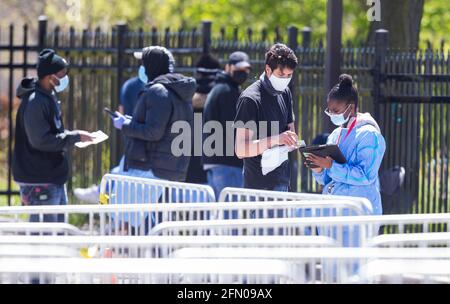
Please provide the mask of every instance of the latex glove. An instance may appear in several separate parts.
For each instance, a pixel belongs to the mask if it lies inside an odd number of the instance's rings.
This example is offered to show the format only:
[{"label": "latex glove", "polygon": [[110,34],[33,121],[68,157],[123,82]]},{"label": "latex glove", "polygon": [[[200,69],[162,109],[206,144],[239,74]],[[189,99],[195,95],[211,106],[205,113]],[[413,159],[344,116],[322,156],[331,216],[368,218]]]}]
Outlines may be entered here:
[{"label": "latex glove", "polygon": [[122,115],[121,113],[116,111],[117,117],[115,118],[113,118],[113,124],[115,128],[121,130],[123,125],[129,124],[131,121],[131,119],[126,117],[127,116]]}]

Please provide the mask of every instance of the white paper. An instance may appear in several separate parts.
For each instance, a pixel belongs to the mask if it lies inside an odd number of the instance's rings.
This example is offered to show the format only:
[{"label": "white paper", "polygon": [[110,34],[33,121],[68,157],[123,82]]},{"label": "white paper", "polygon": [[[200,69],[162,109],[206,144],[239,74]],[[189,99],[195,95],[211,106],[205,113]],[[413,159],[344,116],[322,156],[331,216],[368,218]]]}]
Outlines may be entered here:
[{"label": "white paper", "polygon": [[90,132],[90,136],[94,137],[94,140],[89,142],[78,142],[74,145],[79,148],[84,148],[94,144],[97,144],[106,140],[110,137],[109,136],[100,130],[99,131],[91,133]]},{"label": "white paper", "polygon": [[271,172],[277,168],[288,159],[288,155],[290,148],[286,146],[276,146],[276,147],[269,149],[264,152],[263,152],[261,161],[262,173],[264,175],[266,175]]},{"label": "white paper", "polygon": [[262,173],[264,176],[271,172],[277,168],[283,163],[288,160],[288,156],[289,152],[296,150],[300,147],[305,146],[305,142],[301,139],[298,143],[297,147],[279,146],[269,149],[263,152],[261,161]]}]

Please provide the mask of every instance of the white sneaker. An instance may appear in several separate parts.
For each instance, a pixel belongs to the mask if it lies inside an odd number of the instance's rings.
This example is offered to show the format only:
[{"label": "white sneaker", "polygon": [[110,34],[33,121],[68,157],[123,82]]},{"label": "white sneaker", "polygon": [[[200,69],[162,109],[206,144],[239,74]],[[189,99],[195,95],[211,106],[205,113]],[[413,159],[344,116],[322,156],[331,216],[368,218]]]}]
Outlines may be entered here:
[{"label": "white sneaker", "polygon": [[94,204],[98,204],[99,202],[99,197],[100,193],[98,185],[94,185],[89,188],[77,188],[73,190],[75,196],[78,200],[83,201]]}]

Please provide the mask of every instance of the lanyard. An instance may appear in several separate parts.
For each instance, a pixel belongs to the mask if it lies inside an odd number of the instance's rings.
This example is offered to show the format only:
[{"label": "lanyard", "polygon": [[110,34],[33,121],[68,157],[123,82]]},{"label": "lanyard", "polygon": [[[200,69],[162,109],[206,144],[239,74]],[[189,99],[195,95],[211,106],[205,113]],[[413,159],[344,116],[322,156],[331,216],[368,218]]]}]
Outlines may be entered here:
[{"label": "lanyard", "polygon": [[[342,142],[345,141],[345,140],[349,135],[353,129],[356,125],[357,120],[355,117],[355,119],[350,126],[348,131],[346,135],[342,141]],[[342,132],[342,129],[341,131],[338,138],[337,142],[338,146],[340,144],[340,140]]]}]

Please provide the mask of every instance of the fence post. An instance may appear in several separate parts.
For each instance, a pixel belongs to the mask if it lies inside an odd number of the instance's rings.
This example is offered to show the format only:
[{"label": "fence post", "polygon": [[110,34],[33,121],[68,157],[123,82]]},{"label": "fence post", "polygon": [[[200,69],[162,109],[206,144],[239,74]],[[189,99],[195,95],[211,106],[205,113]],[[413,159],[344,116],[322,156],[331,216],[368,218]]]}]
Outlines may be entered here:
[{"label": "fence post", "polygon": [[[337,82],[340,74],[341,58],[341,44],[342,28],[343,6],[343,0],[327,0],[327,36],[325,66],[325,79],[324,88],[325,90],[324,95],[326,95]],[[329,119],[323,119],[323,132],[329,132],[333,128]],[[326,98],[324,98],[324,99],[326,103]]]},{"label": "fence post", "polygon": [[[112,108],[117,109],[119,105],[120,91],[124,81],[125,54],[126,45],[127,25],[125,22],[119,22],[117,25],[117,84],[116,97],[118,98],[113,98],[112,103],[113,101]],[[110,152],[113,154],[112,157],[114,164],[118,163],[122,154],[122,148],[120,132],[116,132],[114,138],[113,147],[115,148]]]},{"label": "fence post", "polygon": [[310,27],[303,27],[301,33],[302,31],[302,47],[305,49],[310,47],[311,41],[311,37],[312,31]]},{"label": "fence post", "polygon": [[42,15],[43,16],[39,16],[38,21],[39,22],[38,29],[38,52],[39,52],[46,47],[47,30],[48,20],[46,16]]},{"label": "fence post", "polygon": [[203,47],[203,54],[209,54],[211,51],[211,34],[212,22],[210,21],[202,21],[202,27]]},{"label": "fence post", "polygon": [[7,198],[8,206],[11,206],[12,184],[12,160],[14,131],[13,128],[13,101],[14,97],[13,93],[14,75],[14,69],[13,65],[14,61],[14,25],[10,23],[9,30],[9,64],[8,91],[8,148],[7,155],[8,167]]},{"label": "fence post", "polygon": [[384,29],[380,29],[375,32],[375,62],[373,79],[374,83],[373,89],[374,109],[374,113],[376,121],[380,122],[380,103],[382,96],[382,92],[381,88],[383,80],[383,75],[384,63],[387,51],[388,43],[388,31]]},{"label": "fence post", "polygon": [[[310,53],[306,51],[311,45],[311,40],[312,32],[311,28],[307,27],[303,27],[301,31],[302,33],[302,55],[301,60],[302,66],[308,66],[310,63]],[[299,123],[301,118],[301,126],[300,131],[305,132],[310,124],[310,119],[307,117],[303,117],[305,111],[305,116],[309,107],[308,103],[310,98],[306,93],[302,96],[298,96],[302,99],[302,108],[301,106],[302,117],[298,117]],[[300,188],[302,192],[311,191],[311,189],[308,189],[308,179],[310,176],[309,169],[308,169],[300,164],[300,173],[301,175]],[[308,72],[303,72],[306,77],[299,80],[299,95],[301,94],[300,89],[305,82]],[[301,66],[299,71],[302,72]]]},{"label": "fence post", "polygon": [[[295,126],[295,130],[298,135],[299,133],[299,123],[298,123],[300,115],[299,108],[299,96],[297,88],[298,84],[298,75],[295,71],[289,86],[291,90],[293,98],[293,106]],[[298,188],[298,153],[290,153],[289,155],[291,168],[290,173],[291,174],[290,178],[291,192],[297,192]],[[294,26],[290,26],[288,29],[288,45],[296,54],[298,46],[298,28]]]}]

